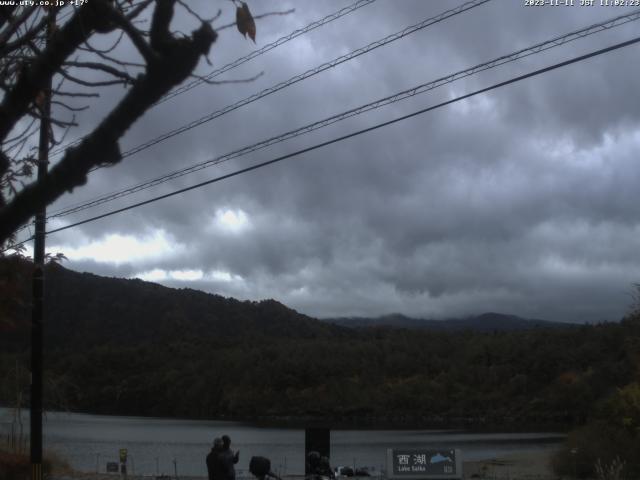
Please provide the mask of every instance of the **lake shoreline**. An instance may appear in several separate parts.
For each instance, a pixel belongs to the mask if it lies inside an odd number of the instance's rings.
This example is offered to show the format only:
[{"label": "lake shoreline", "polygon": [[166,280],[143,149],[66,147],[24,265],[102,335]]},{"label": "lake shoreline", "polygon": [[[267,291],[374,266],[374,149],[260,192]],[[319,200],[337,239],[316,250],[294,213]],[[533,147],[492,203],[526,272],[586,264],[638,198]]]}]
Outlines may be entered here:
[{"label": "lake shoreline", "polygon": [[325,418],[311,417],[258,416],[240,419],[226,418],[219,418],[214,420],[235,422],[268,428],[327,428],[339,430],[440,430],[474,432],[480,433],[491,432],[512,433],[535,432],[551,432],[566,433],[580,425],[557,422],[520,422],[516,420],[504,419],[500,422],[486,417],[473,418],[469,417],[443,417],[439,416],[423,417],[329,417]]},{"label": "lake shoreline", "polygon": [[[56,471],[62,474],[77,472],[106,472],[107,463],[118,462],[119,451],[126,448],[130,462],[130,474],[145,475],[147,480],[152,479],[154,473],[172,474],[177,471],[181,479],[192,476],[201,477],[206,474],[204,459],[210,449],[213,438],[226,434],[232,438],[234,448],[241,451],[241,463],[238,477],[248,477],[248,461],[253,456],[263,456],[271,459],[275,472],[285,475],[304,472],[305,428],[265,428],[232,422],[188,421],[162,418],[102,416],[51,412],[46,415],[44,425],[44,448],[67,462],[69,469]],[[567,436],[559,432],[503,432],[445,428],[419,429],[412,425],[406,430],[384,430],[379,427],[374,430],[363,428],[342,430],[331,424],[331,462],[333,466],[355,465],[368,468],[375,475],[386,469],[387,452],[389,448],[459,448],[463,453],[463,461],[472,462],[490,459],[493,463],[489,465],[478,464],[478,468],[498,469],[506,456],[541,451],[557,451]],[[10,421],[9,412],[0,411]],[[119,480],[119,475],[105,477]]]},{"label": "lake shoreline", "polygon": [[[550,432],[567,433],[572,429],[580,426],[580,424],[544,419],[522,419],[497,415],[475,417],[428,415],[371,416],[363,415],[320,416],[308,415],[265,415],[245,416],[191,417],[128,415],[115,412],[63,411],[50,410],[45,413],[108,416],[115,416],[128,418],[214,422],[229,422],[262,428],[290,428],[294,429],[315,428],[326,428],[338,430],[446,430],[450,431],[457,430],[481,433],[489,432],[512,433],[535,432]],[[28,424],[29,409],[25,408],[22,413],[24,419]],[[13,407],[0,405],[0,408],[9,409]]]},{"label": "lake shoreline", "polygon": [[[512,454],[475,461],[463,461],[463,479],[482,478],[490,478],[494,480],[516,480],[520,479],[533,480],[549,480],[557,478],[551,467],[551,461],[554,451],[538,451]],[[49,480],[115,480],[121,478],[116,474],[93,473],[72,471],[52,475]],[[156,476],[142,475],[129,475],[126,480],[155,480]],[[178,480],[208,480],[206,476],[184,476],[180,475]],[[300,480],[305,478],[301,475],[285,475],[282,480]],[[254,477],[239,477],[239,480],[250,480]],[[174,480],[173,476],[166,480]],[[348,477],[338,477],[346,480]],[[368,477],[375,479],[380,477]]]}]

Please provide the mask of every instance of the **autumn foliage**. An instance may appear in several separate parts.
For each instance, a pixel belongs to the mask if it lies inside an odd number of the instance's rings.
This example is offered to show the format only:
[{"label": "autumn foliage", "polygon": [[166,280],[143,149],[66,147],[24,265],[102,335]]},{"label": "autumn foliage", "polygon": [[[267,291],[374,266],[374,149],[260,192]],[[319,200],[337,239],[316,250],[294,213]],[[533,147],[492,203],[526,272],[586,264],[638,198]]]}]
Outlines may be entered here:
[{"label": "autumn foliage", "polygon": [[19,454],[0,451],[0,478],[8,480],[17,480],[28,479],[30,475],[30,461],[28,456],[24,454]]},{"label": "autumn foliage", "polygon": [[239,2],[236,11],[236,24],[239,31],[244,36],[248,35],[255,42],[256,32],[256,28],[254,20],[248,6],[245,2]]},{"label": "autumn foliage", "polygon": [[[28,452],[14,452],[0,448],[0,479],[5,480],[30,480],[31,476],[31,462]],[[50,474],[67,474],[73,472],[67,461],[52,452],[45,452],[43,463],[43,473],[46,479]]]},{"label": "autumn foliage", "polygon": [[[16,453],[0,450],[0,479],[7,480],[29,480],[31,477],[31,462],[28,453]],[[50,459],[45,458],[43,462],[43,473],[46,475],[52,472],[52,463]]]}]

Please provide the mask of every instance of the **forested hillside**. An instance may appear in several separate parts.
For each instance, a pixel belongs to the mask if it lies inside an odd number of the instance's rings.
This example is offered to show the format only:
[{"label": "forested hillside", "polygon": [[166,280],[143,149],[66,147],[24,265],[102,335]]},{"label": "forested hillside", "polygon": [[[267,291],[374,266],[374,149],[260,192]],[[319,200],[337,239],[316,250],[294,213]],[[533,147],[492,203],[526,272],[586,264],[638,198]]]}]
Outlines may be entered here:
[{"label": "forested hillside", "polygon": [[[120,347],[163,344],[170,341],[188,338],[206,338],[215,341],[231,338],[269,335],[300,338],[339,334],[344,328],[322,323],[294,311],[275,301],[245,302],[189,289],[173,289],[145,281],[102,277],[87,273],[78,273],[51,263],[48,268],[45,293],[46,311],[45,334],[48,347],[55,351],[109,345]],[[14,316],[20,317],[18,330],[9,332],[2,342],[8,347],[24,346],[29,336],[24,334],[28,328],[30,287],[26,273],[19,296],[22,297],[21,307]]]},{"label": "forested hillside", "polygon": [[[203,418],[312,417],[333,420],[388,422],[503,424],[516,425],[581,424],[598,413],[598,405],[622,387],[637,381],[640,353],[640,318],[633,316],[620,323],[566,328],[536,328],[524,331],[492,332],[411,330],[394,328],[349,329],[306,317],[274,301],[243,302],[191,290],[177,290],[142,281],[106,278],[73,272],[55,265],[48,269],[46,335],[47,400],[49,407],[103,413]],[[0,370],[4,379],[0,403],[13,404],[17,385],[26,391],[26,370],[28,363],[28,274],[16,276],[0,301],[3,331]],[[9,271],[3,263],[3,276]]]},{"label": "forested hillside", "polygon": [[324,320],[334,324],[354,328],[389,327],[412,329],[423,329],[439,331],[459,331],[470,330],[478,332],[509,331],[519,331],[535,328],[568,327],[574,324],[533,319],[525,319],[517,316],[490,312],[479,315],[456,319],[437,320],[412,318],[399,314],[387,315],[375,318],[361,317],[352,317],[330,318]]}]

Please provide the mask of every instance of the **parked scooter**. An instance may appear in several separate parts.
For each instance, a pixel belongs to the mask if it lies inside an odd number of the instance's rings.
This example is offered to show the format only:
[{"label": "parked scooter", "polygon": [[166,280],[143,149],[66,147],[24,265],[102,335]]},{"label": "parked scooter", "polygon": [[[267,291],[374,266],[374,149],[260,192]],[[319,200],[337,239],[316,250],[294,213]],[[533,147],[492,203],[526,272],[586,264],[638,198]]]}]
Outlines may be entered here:
[{"label": "parked scooter", "polygon": [[271,471],[271,463],[269,459],[265,457],[257,456],[253,456],[250,461],[249,465],[249,469],[252,474],[259,480],[266,480],[272,478],[278,480],[282,480],[280,477]]}]

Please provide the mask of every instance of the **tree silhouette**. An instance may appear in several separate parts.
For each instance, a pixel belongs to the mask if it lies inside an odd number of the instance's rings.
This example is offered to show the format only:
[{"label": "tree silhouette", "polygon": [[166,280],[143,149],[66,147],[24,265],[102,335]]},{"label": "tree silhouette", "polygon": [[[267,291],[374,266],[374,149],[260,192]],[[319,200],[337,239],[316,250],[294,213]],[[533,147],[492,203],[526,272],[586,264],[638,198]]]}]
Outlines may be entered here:
[{"label": "tree silhouette", "polygon": [[[0,88],[3,93],[0,110],[0,245],[6,244],[19,227],[27,222],[36,212],[64,194],[86,183],[88,172],[97,167],[117,164],[122,159],[118,141],[132,125],[141,118],[150,107],[191,75],[201,59],[206,58],[218,35],[212,25],[215,19],[204,19],[182,0],[144,0],[137,2],[121,0],[91,0],[58,7],[20,6],[5,6],[0,9]],[[101,90],[112,85],[123,85],[127,91],[96,126],[79,142],[67,148],[49,172],[45,182],[31,181],[35,160],[33,141],[43,116],[50,118],[49,146],[60,145],[69,129],[77,125],[76,113],[89,107],[85,103],[98,96]],[[170,26],[178,9],[197,24],[190,34],[174,33]],[[128,42],[139,57],[133,61],[122,57],[123,48]],[[47,85],[51,85],[52,108],[50,115],[42,102],[48,92]],[[94,45],[108,40],[112,41],[112,45],[100,48]]]}]

